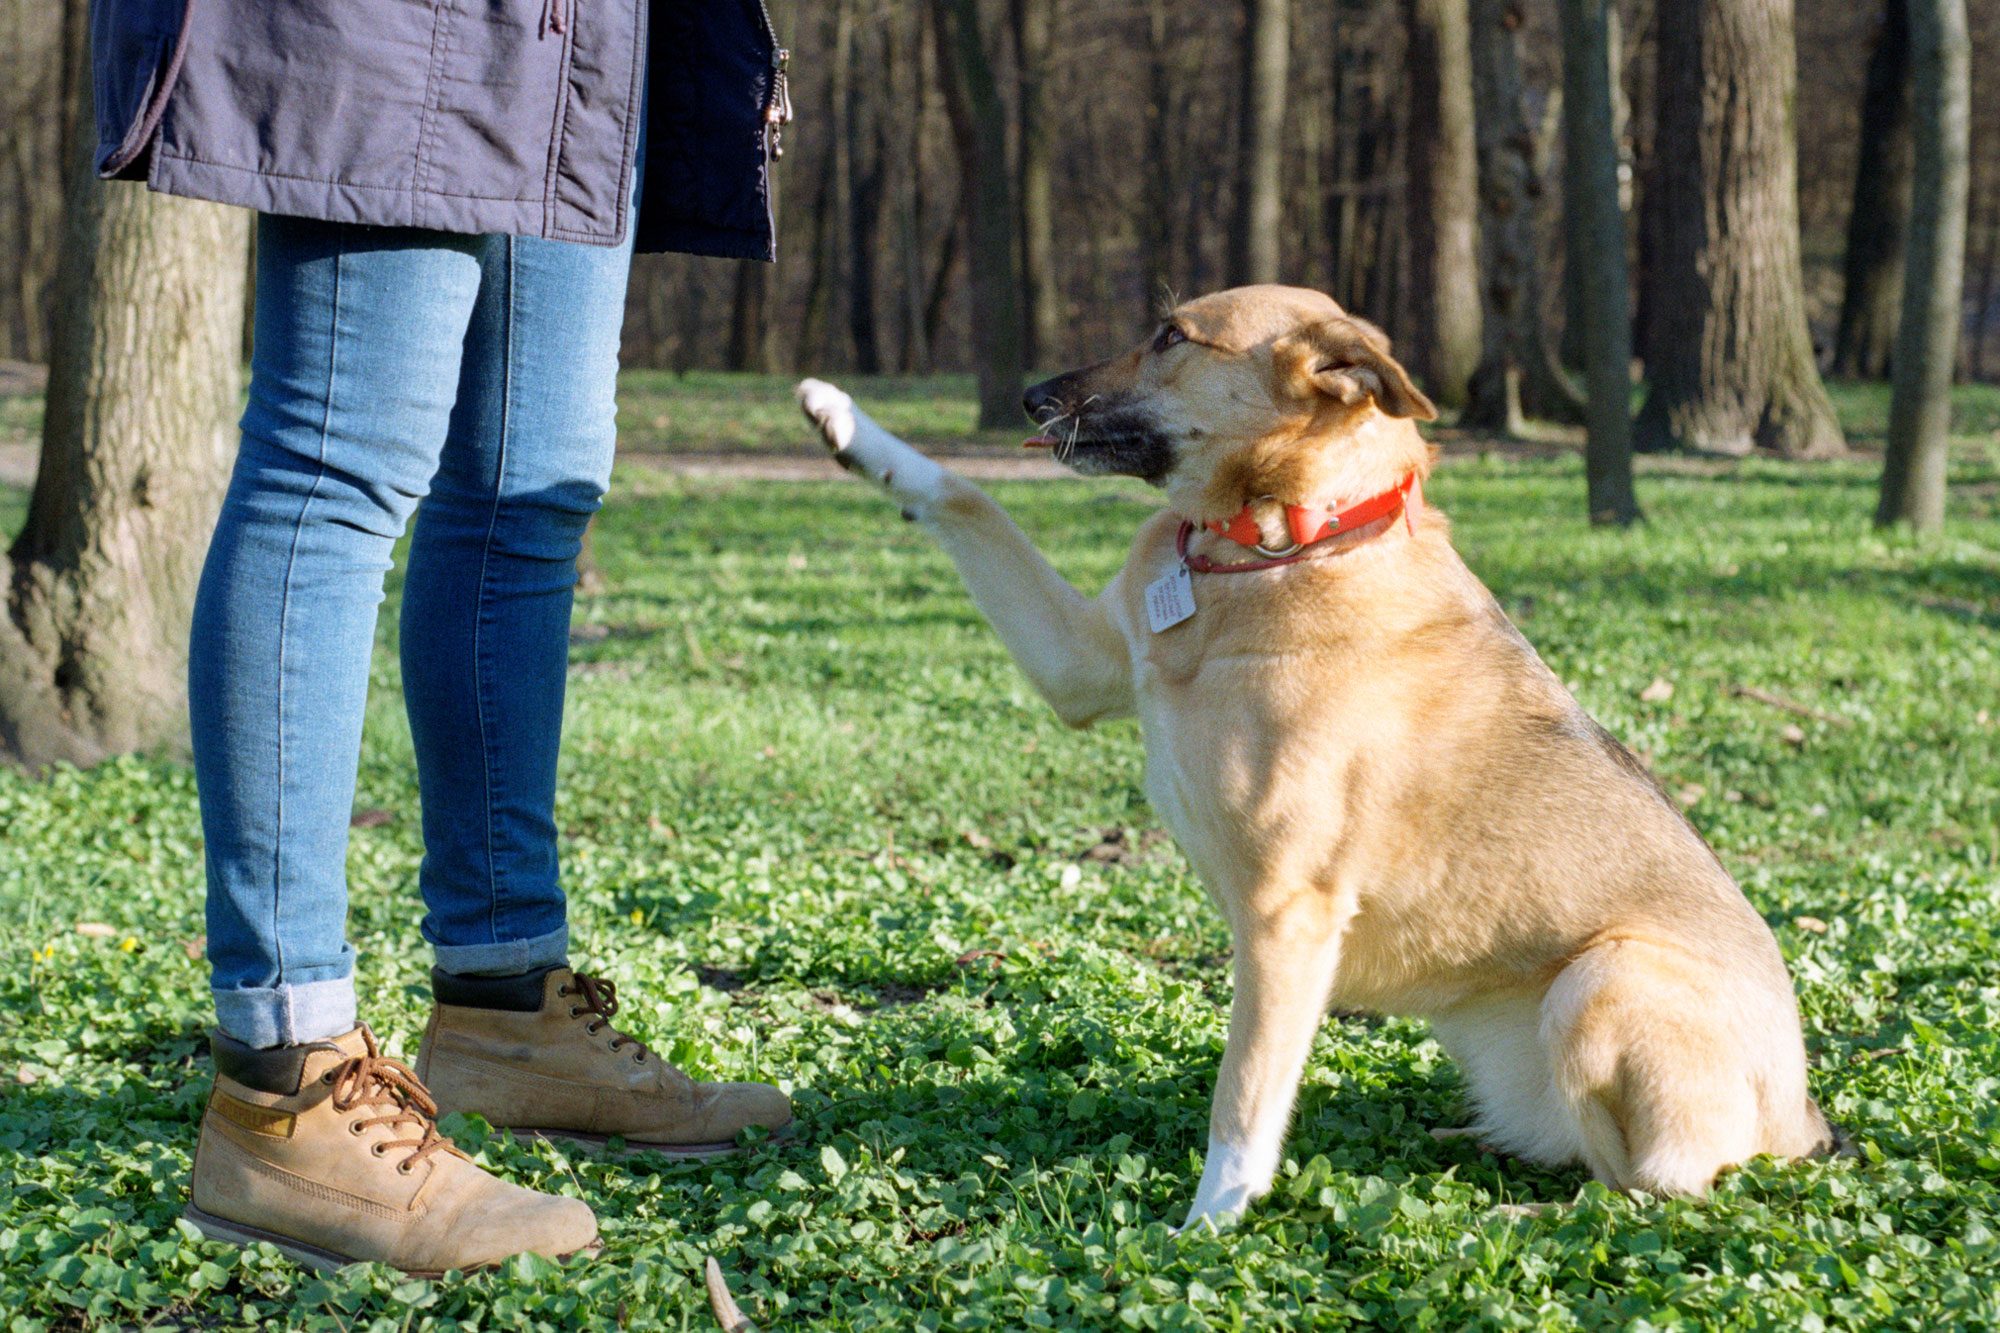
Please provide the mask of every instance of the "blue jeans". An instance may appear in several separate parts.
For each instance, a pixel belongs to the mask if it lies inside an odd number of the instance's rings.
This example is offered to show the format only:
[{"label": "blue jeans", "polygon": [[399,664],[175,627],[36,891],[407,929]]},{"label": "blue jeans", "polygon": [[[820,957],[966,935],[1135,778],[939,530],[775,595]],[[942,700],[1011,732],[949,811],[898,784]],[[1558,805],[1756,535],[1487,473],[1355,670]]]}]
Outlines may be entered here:
[{"label": "blue jeans", "polygon": [[259,1047],[324,1039],[354,1026],[353,951],[346,939],[346,849],[378,611],[393,546],[415,514],[402,607],[402,676],[422,795],[424,933],[444,969],[464,973],[514,973],[564,960],[568,943],[553,811],[576,557],[613,467],[616,366],[631,244],[615,249],[533,239],[365,227],[267,216],[258,225],[255,349],[241,448],[202,576],[192,631],[189,699],[208,868],[208,945],[219,1024],[230,1036]]}]

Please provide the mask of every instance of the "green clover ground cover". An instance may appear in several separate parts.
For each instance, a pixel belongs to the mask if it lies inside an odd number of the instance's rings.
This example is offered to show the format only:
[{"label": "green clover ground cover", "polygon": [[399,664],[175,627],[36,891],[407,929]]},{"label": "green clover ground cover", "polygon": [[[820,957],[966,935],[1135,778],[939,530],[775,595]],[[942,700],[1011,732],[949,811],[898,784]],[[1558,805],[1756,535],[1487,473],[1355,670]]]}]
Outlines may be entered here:
[{"label": "green clover ground cover", "polygon": [[[699,1288],[702,1256],[718,1255],[747,1311],[769,1328],[1940,1327],[2000,1324],[2000,869],[2000,469],[1974,458],[1959,467],[1956,525],[1931,544],[1871,532],[1872,468],[1741,465],[1725,476],[1646,475],[1650,528],[1621,536],[1584,528],[1576,461],[1457,460],[1431,486],[1470,560],[1589,709],[1651,761],[1773,924],[1801,987],[1818,1096],[1861,1145],[1856,1159],[1732,1172],[1707,1203],[1638,1201],[1427,1135],[1461,1117],[1461,1080],[1416,1022],[1338,1016],[1323,1029],[1278,1191],[1231,1234],[1170,1237],[1195,1188],[1227,997],[1227,934],[1143,801],[1133,726],[1064,731],[1015,672],[926,538],[856,483],[690,482],[627,468],[597,540],[605,587],[580,604],[561,823],[579,959],[619,981],[625,1024],[700,1076],[774,1076],[795,1092],[803,1134],[726,1163],[611,1162],[458,1124],[461,1143],[513,1178],[587,1198],[603,1220],[605,1254],[569,1270],[529,1260],[453,1282],[418,1282],[375,1268],[312,1277],[276,1256],[201,1243],[175,1223],[208,1076],[196,794],[178,763],[130,760],[37,783],[0,775],[0,1283],[8,1326],[712,1327]],[[428,1000],[416,919],[417,810],[392,648],[384,638],[350,862],[365,1017],[410,1057]],[[1087,588],[1108,578],[1151,498],[1138,488],[1069,481],[995,488],[1059,565]],[[1575,1206],[1517,1220],[1495,1204],[1575,1199]],[[1799,717],[1737,692],[1747,686],[1836,718]]]}]

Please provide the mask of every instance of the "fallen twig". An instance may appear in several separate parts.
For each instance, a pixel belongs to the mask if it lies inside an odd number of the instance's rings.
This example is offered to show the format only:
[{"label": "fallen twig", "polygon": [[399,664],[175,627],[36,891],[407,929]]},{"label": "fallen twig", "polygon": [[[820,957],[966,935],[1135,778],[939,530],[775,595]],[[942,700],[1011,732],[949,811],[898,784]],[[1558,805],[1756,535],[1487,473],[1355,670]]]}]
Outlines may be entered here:
[{"label": "fallen twig", "polygon": [[704,1276],[706,1290],[714,1316],[725,1333],[758,1333],[756,1326],[751,1323],[734,1300],[718,1263],[713,1256],[708,1256],[705,1263]]},{"label": "fallen twig", "polygon": [[1854,724],[1850,718],[1824,711],[1791,699],[1752,686],[1739,685],[1732,687],[1731,693],[1791,714],[1842,727],[1850,727]]}]

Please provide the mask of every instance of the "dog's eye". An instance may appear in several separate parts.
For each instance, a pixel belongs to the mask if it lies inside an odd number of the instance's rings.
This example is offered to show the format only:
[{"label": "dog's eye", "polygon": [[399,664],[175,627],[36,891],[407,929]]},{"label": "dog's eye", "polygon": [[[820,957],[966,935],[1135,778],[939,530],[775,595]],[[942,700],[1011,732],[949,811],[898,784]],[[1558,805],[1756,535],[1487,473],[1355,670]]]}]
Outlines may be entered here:
[{"label": "dog's eye", "polygon": [[1163,327],[1155,340],[1154,349],[1156,353],[1162,353],[1187,340],[1185,333],[1175,325],[1169,324]]}]

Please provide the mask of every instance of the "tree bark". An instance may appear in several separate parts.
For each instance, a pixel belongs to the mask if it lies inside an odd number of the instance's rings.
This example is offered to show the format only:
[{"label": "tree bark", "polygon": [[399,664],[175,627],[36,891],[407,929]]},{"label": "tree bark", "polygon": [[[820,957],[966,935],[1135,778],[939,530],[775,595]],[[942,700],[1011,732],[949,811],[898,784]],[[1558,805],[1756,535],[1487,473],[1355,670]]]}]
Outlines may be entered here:
[{"label": "tree bark", "polygon": [[1518,435],[1529,417],[1574,421],[1581,417],[1581,402],[1560,376],[1542,329],[1539,268],[1533,218],[1544,191],[1535,151],[1536,131],[1526,111],[1519,47],[1525,22],[1522,0],[1470,0],[1472,60],[1477,113],[1484,293],[1482,357],[1469,385],[1464,424]]},{"label": "tree bark", "polygon": [[1851,377],[1880,378],[1888,374],[1902,303],[1905,234],[1911,203],[1912,140],[1911,136],[1909,0],[1886,0],[1875,44],[1868,61],[1861,115],[1860,141],[1844,259],[1844,290],[1831,373]]},{"label": "tree bark", "polygon": [[1800,250],[1793,106],[1796,85],[1792,0],[1662,0],[1658,3],[1656,162],[1645,200],[1657,249],[1647,269],[1647,397],[1635,426],[1635,446],[1644,453],[1680,448],[1737,456],[1761,448],[1799,459],[1843,454],[1845,443],[1817,369],[1806,318]]},{"label": "tree bark", "polygon": [[1142,319],[1156,318],[1172,287],[1177,192],[1169,120],[1174,85],[1170,17],[1167,0],[1147,0],[1144,12],[1144,43],[1147,99],[1143,108],[1147,169],[1141,173],[1139,197],[1140,212],[1136,220],[1144,278]]},{"label": "tree bark", "polygon": [[1972,308],[1976,313],[1971,339],[1968,374],[1974,380],[1986,378],[1988,349],[1993,322],[1986,313],[1992,310],[1996,296],[2000,296],[2000,181],[1996,181],[1986,189],[1986,201],[1980,216],[1980,227],[1983,243],[1978,269],[1979,275]]},{"label": "tree bark", "polygon": [[1625,228],[1619,195],[1618,156],[1609,46],[1613,38],[1612,0],[1562,0],[1565,169],[1575,188],[1566,189],[1566,254],[1574,275],[1581,325],[1586,383],[1586,462],[1588,515],[1594,524],[1630,525],[1641,518],[1633,486],[1630,403],[1631,350]]},{"label": "tree bark", "polygon": [[872,77],[850,78],[847,90],[848,121],[853,139],[847,166],[852,179],[847,190],[850,234],[848,322],[856,372],[875,375],[883,370],[881,324],[878,311],[879,263],[888,202],[885,184],[890,149],[886,100],[895,75],[893,45],[887,41],[887,19],[866,23],[854,36],[862,68],[872,71]]},{"label": "tree bark", "polygon": [[[1630,192],[1626,145],[1631,109],[1622,84],[1623,50],[1622,20],[1616,8],[1605,9],[1606,36],[1605,41],[1606,76],[1612,99],[1611,130],[1616,157],[1614,178],[1621,210],[1628,208]],[[1563,273],[1564,322],[1557,343],[1559,363],[1567,370],[1583,371],[1585,364],[1585,323],[1583,283],[1588,274],[1578,273],[1566,258]],[[1584,186],[1579,174],[1571,171],[1566,162],[1563,180],[1565,216],[1575,214],[1580,206],[1575,193]]]},{"label": "tree bark", "polygon": [[1878,525],[1907,524],[1921,532],[1942,527],[1945,505],[1951,387],[1962,314],[1963,274],[1969,189],[1970,47],[1965,0],[1909,0],[1912,79],[1914,170],[1902,317],[1894,354],[1894,374],[1888,447],[1876,520]]},{"label": "tree bark", "polygon": [[960,169],[964,220],[970,235],[973,349],[979,384],[979,427],[1002,428],[1022,420],[1020,399],[1025,367],[1020,301],[1021,283],[1015,232],[1016,215],[1007,154],[1007,120],[981,26],[977,0],[932,0],[940,80],[944,88]]},{"label": "tree bark", "polygon": [[739,261],[736,266],[732,296],[729,337],[726,355],[728,368],[735,372],[770,373],[773,368],[767,329],[766,305],[769,282],[769,265],[759,261]]},{"label": "tree bark", "polygon": [[1478,264],[1479,201],[1477,143],[1472,94],[1469,0],[1406,0],[1408,31],[1409,164],[1407,197],[1414,325],[1406,359],[1440,405],[1461,410],[1482,352],[1481,307]]},{"label": "tree bark", "polygon": [[[58,262],[50,376],[39,469],[27,522],[4,562],[6,614],[0,617],[0,755],[33,770],[58,762],[84,763],[169,742],[183,727],[187,625],[208,534],[227,479],[241,384],[237,350],[243,315],[247,212],[149,194],[141,184],[96,181],[85,136],[79,136],[67,168],[67,219]],[[65,23],[86,24],[88,6],[71,0]],[[87,99],[89,82],[78,74],[68,84]],[[79,40],[67,43],[71,61],[84,59]]]},{"label": "tree bark", "polygon": [[1060,354],[1062,302],[1054,267],[1053,135],[1049,112],[1048,79],[1055,32],[1055,0],[1012,0],[1011,7],[1017,59],[1018,192],[1023,286],[1025,355],[1028,366],[1040,366]]},{"label": "tree bark", "polygon": [[1277,282],[1281,269],[1282,183],[1282,142],[1286,107],[1289,52],[1289,0],[1244,0],[1244,18],[1236,208],[1230,239],[1230,281],[1232,285]]}]

